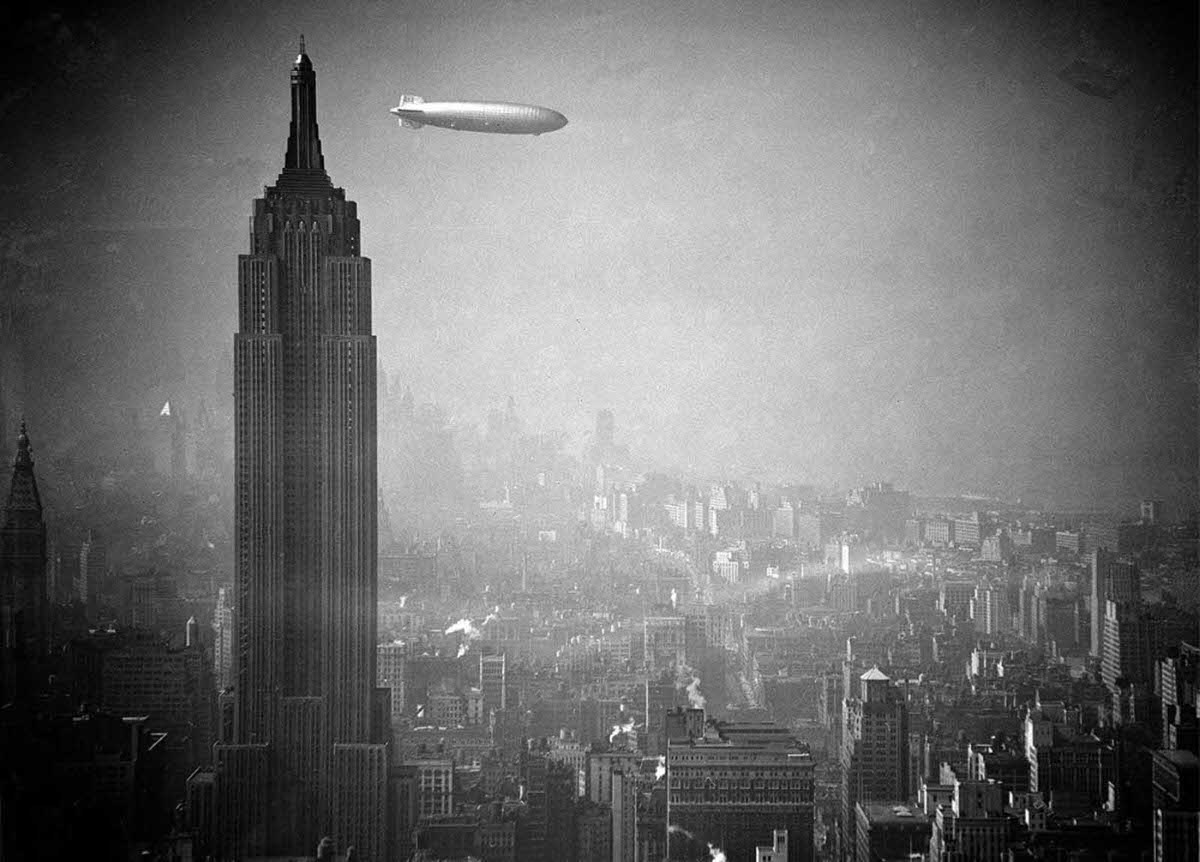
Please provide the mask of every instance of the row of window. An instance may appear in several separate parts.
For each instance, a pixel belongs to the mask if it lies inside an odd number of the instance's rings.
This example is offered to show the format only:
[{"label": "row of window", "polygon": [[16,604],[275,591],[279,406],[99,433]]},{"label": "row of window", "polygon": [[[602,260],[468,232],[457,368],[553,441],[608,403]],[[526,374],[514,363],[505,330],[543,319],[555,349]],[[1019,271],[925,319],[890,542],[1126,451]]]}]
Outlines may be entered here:
[{"label": "row of window", "polygon": [[811,782],[767,779],[742,780],[738,782],[731,781],[715,782],[711,779],[676,780],[672,778],[671,785],[673,789],[697,788],[726,789],[801,789],[812,786]]},{"label": "row of window", "polygon": [[758,808],[770,806],[780,806],[786,808],[800,804],[811,803],[811,799],[806,797],[798,800],[794,797],[787,797],[783,798],[775,797],[764,798],[762,794],[748,793],[733,793],[705,794],[702,799],[698,799],[695,794],[671,793],[669,802],[673,805],[702,804],[706,805],[737,804],[753,805]]}]

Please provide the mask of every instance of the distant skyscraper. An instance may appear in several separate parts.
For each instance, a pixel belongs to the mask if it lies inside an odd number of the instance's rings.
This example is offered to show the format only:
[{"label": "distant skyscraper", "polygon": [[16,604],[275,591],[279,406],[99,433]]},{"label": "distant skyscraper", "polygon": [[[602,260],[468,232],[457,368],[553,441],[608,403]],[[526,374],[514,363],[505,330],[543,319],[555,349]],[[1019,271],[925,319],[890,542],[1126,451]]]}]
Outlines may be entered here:
[{"label": "distant skyscraper", "polygon": [[29,437],[22,422],[17,440],[17,453],[13,465],[7,500],[0,516],[0,706],[27,695],[32,675],[48,648],[48,604],[46,586],[46,531],[36,479]]},{"label": "distant skyscraper", "polygon": [[971,601],[971,616],[975,620],[976,630],[981,633],[993,636],[1006,632],[1010,615],[1006,593],[1002,586],[993,584],[981,584],[976,587],[975,595]]},{"label": "distant skyscraper", "polygon": [[480,655],[479,662],[479,671],[480,687],[483,697],[483,707],[486,715],[493,710],[504,710],[507,706],[506,655],[502,653],[498,655]]},{"label": "distant skyscraper", "polygon": [[1124,603],[1130,603],[1136,606],[1140,601],[1140,576],[1135,563],[1118,557],[1104,548],[1099,548],[1092,552],[1091,563],[1090,603],[1091,623],[1090,654],[1098,658],[1102,657],[1104,638],[1104,622],[1106,611],[1106,602],[1111,599]]},{"label": "distant skyscraper", "polygon": [[239,330],[235,338],[235,415],[236,619],[234,743],[217,746],[216,852],[229,856],[305,854],[326,834],[342,849],[353,844],[365,858],[377,859],[385,837],[387,730],[375,721],[377,501],[376,470],[376,345],[371,330],[370,262],[361,256],[356,205],[326,175],[318,134],[314,70],[302,44],[291,72],[291,123],[284,170],[252,208],[249,252],[238,260]]},{"label": "distant skyscraper", "polygon": [[1130,603],[1109,599],[1104,605],[1101,677],[1111,692],[1117,692],[1122,683],[1148,685],[1151,665],[1149,655],[1146,649],[1147,639],[1143,624],[1143,618],[1138,607]]},{"label": "distant skyscraper", "polygon": [[1158,500],[1142,500],[1140,506],[1140,517],[1142,522],[1149,524],[1159,524],[1162,520],[1162,502]]},{"label": "distant skyscraper", "polygon": [[213,616],[213,672],[217,691],[225,691],[232,683],[233,655],[233,609],[230,602],[229,591],[223,587],[218,589],[218,596]]},{"label": "distant skyscraper", "polygon": [[398,718],[404,714],[406,704],[405,673],[408,650],[405,644],[393,642],[388,644],[380,644],[377,648],[377,686],[387,691],[390,703],[390,713],[393,718]]},{"label": "distant skyscraper", "polygon": [[842,859],[854,859],[857,845],[857,804],[872,802],[893,802],[907,799],[909,784],[909,741],[907,705],[886,675],[875,667],[860,675],[858,692],[849,692],[844,704],[841,759],[842,769]]},{"label": "distant skyscraper", "polygon": [[107,570],[107,548],[102,538],[93,531],[89,530],[80,545],[78,557],[78,565],[74,585],[78,600],[90,608],[94,606],[99,597]]},{"label": "distant skyscraper", "polygon": [[179,405],[168,401],[162,405],[152,427],[151,437],[154,468],[157,474],[179,480],[187,475],[186,443],[187,428],[183,412]]}]

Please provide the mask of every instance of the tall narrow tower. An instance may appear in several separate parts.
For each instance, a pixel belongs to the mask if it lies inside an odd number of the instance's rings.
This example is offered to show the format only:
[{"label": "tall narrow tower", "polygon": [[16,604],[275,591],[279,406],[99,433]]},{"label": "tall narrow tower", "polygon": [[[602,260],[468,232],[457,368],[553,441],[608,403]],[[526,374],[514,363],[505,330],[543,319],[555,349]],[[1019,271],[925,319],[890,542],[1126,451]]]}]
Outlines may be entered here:
[{"label": "tall narrow tower", "polygon": [[384,828],[369,816],[375,795],[386,792],[387,747],[372,708],[375,680],[377,501],[376,474],[376,343],[371,331],[370,261],[361,256],[356,206],[326,175],[316,119],[315,73],[302,41],[291,72],[291,123],[283,172],[254,204],[250,224],[250,251],[238,260],[239,330],[235,337],[236,580],[235,587],[234,743],[218,747],[218,851],[232,855],[305,853],[327,834],[342,848],[353,843],[360,859],[382,859]]},{"label": "tall narrow tower", "polygon": [[908,797],[909,767],[908,708],[902,694],[876,666],[860,675],[858,697],[849,691],[844,703],[841,759],[842,771],[842,804],[841,859],[855,859],[857,823],[855,805],[866,802],[906,802]]},{"label": "tall narrow tower", "polygon": [[0,705],[22,700],[29,695],[33,676],[40,668],[48,648],[48,604],[46,588],[46,532],[41,503],[33,468],[34,464],[29,438],[22,421],[6,504],[0,511]]},{"label": "tall narrow tower", "polygon": [[1140,602],[1140,577],[1136,562],[1120,557],[1101,546],[1092,552],[1091,559],[1090,603],[1091,610],[1090,655],[1102,659],[1104,650],[1106,605],[1109,599],[1136,604]]}]

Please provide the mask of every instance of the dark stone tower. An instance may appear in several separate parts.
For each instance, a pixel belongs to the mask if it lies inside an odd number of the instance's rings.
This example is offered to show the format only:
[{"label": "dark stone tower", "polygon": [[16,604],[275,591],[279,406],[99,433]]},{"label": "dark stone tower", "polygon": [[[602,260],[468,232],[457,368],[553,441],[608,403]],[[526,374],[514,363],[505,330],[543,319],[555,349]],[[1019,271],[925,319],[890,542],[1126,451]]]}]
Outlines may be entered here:
[{"label": "dark stone tower", "polygon": [[46,583],[46,531],[28,434],[22,421],[7,500],[0,517],[0,650],[2,669],[0,703],[9,703],[27,698],[37,671],[45,658],[48,647],[48,605]]},{"label": "dark stone tower", "polygon": [[239,330],[235,337],[235,420],[236,614],[234,743],[217,747],[219,803],[216,847],[226,855],[301,854],[327,834],[340,846],[355,844],[371,859],[384,857],[384,824],[364,815],[385,790],[388,755],[384,729],[371,726],[375,678],[377,514],[376,445],[376,343],[371,331],[370,261],[361,256],[356,206],[326,175],[317,128],[315,72],[302,44],[291,71],[291,124],[283,172],[254,204],[250,224],[250,252],[238,260]]}]

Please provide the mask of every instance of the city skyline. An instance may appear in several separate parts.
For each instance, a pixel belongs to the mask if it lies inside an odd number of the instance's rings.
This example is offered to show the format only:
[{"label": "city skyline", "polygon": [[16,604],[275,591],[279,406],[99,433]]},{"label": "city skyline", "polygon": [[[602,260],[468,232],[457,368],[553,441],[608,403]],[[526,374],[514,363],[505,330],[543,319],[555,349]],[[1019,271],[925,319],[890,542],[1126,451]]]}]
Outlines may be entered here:
[{"label": "city skyline", "polygon": [[[1076,17],[1014,4],[969,12],[926,3],[902,14],[869,4],[789,10],[765,5],[742,14],[709,2],[685,23],[663,8],[614,4],[585,13],[567,4],[487,7],[466,21],[453,11],[356,6],[357,16],[249,17],[234,31],[218,3],[180,29],[166,12],[135,22],[110,12],[73,22],[64,50],[6,109],[17,120],[44,94],[65,113],[46,112],[11,136],[12,188],[45,179],[50,153],[65,166],[15,224],[9,255],[52,260],[59,249],[58,212],[81,210],[96,321],[23,358],[29,374],[56,369],[32,420],[60,421],[78,446],[85,432],[75,417],[98,398],[123,405],[204,400],[222,416],[232,415],[225,379],[232,272],[216,252],[238,241],[226,224],[242,200],[268,178],[280,108],[269,97],[270,62],[240,41],[252,39],[286,57],[301,30],[328,67],[330,122],[356,131],[334,145],[381,256],[397,261],[376,285],[382,367],[469,424],[512,395],[531,429],[586,429],[596,408],[613,408],[625,442],[654,463],[715,474],[748,469],[843,487],[881,476],[926,493],[978,493],[1060,507],[1123,506],[1154,496],[1181,515],[1195,507],[1195,180],[1189,47],[1170,37],[1172,18],[1086,8]],[[402,88],[434,95],[526,98],[563,108],[573,123],[553,136],[523,142],[401,136],[386,111]],[[37,315],[72,305],[79,265],[53,271],[42,289],[16,293]],[[62,371],[83,354],[110,368],[101,382]],[[123,354],[104,342],[115,326],[141,334]],[[87,163],[107,182],[102,193],[78,166]],[[56,32],[44,21],[20,48]],[[157,86],[166,68],[183,88]]]},{"label": "city skyline", "polygon": [[[133,7],[20,8],[0,31],[0,118],[0,456],[0,858],[414,862],[1045,862],[1054,858],[1186,862],[1200,858],[1200,461],[1198,373],[1197,7],[1112,2],[814,0],[700,0],[686,9],[666,0],[418,0],[399,11],[378,0],[302,9],[207,0],[183,8],[140,0]],[[432,128],[408,109],[388,113],[400,92],[424,94]]]}]

